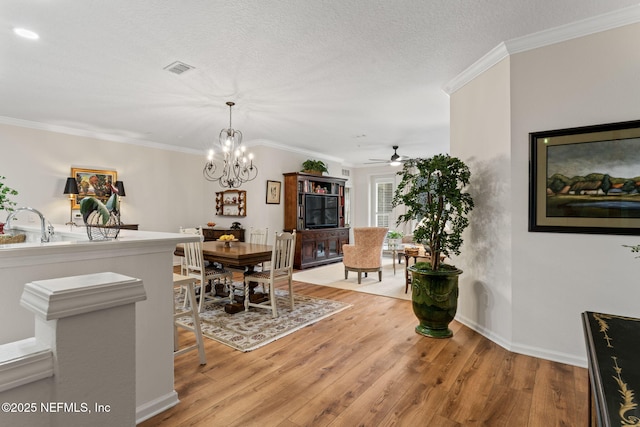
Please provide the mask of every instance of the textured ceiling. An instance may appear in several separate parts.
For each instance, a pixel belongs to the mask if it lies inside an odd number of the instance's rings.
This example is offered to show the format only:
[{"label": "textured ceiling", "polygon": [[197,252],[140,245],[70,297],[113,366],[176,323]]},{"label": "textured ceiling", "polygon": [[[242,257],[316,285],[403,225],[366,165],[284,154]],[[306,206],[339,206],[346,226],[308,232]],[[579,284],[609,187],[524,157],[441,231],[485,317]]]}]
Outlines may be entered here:
[{"label": "textured ceiling", "polygon": [[[637,0],[287,0],[222,1],[210,0],[49,0],[1,0],[0,5],[0,116],[50,126],[59,126],[118,140],[169,145],[204,152],[216,141],[221,128],[229,126],[227,101],[234,101],[233,126],[243,132],[247,143],[263,141],[325,154],[357,166],[372,158],[389,158],[393,152],[390,146],[399,145],[399,155],[421,156],[449,150],[449,100],[442,87],[501,42],[637,4]],[[196,68],[179,76],[162,69],[177,60]],[[12,27],[25,27],[40,34],[37,42],[14,36]]]}]

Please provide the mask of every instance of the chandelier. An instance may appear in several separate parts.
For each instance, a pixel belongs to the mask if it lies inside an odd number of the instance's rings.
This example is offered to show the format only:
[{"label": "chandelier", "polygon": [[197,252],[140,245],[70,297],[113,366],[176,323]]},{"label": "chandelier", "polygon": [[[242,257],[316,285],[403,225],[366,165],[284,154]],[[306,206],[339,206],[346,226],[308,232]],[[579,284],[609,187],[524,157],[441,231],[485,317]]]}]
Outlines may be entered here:
[{"label": "chandelier", "polygon": [[221,130],[219,137],[219,148],[222,154],[222,166],[218,176],[216,174],[217,166],[214,162],[214,150],[210,148],[207,158],[207,162],[203,170],[203,174],[206,179],[210,181],[217,181],[221,187],[238,188],[244,183],[252,180],[256,178],[258,171],[257,167],[253,163],[253,154],[245,154],[246,148],[242,143],[242,132],[233,129],[231,121],[231,110],[235,103],[233,102],[225,102],[229,107],[229,128]]}]

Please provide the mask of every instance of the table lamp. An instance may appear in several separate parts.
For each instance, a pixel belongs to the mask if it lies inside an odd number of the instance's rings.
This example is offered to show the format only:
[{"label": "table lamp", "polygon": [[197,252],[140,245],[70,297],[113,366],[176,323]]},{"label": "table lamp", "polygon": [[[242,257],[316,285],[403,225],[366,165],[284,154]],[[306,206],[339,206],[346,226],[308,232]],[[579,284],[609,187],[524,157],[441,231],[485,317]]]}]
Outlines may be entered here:
[{"label": "table lamp", "polygon": [[64,225],[77,225],[73,221],[73,204],[75,195],[79,194],[78,186],[76,179],[72,177],[68,177],[65,186],[63,194],[69,195],[70,205],[70,221]]},{"label": "table lamp", "polygon": [[122,197],[126,196],[125,190],[124,186],[123,181],[116,181],[115,186],[117,190],[117,192],[120,197]]},{"label": "table lamp", "polygon": [[[125,188],[123,182],[124,181],[116,181],[114,186],[118,195],[120,205],[122,202],[122,197],[126,196]],[[120,218],[121,209],[121,205],[118,211],[118,215]]]}]

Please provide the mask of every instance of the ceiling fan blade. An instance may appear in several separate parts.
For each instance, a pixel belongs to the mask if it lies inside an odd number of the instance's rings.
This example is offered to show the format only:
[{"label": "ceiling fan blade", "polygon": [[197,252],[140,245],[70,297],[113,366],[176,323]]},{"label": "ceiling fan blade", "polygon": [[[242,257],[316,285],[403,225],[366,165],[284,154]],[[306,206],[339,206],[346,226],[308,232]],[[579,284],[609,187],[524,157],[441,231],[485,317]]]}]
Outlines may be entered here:
[{"label": "ceiling fan blade", "polygon": [[369,159],[369,162],[363,163],[366,164],[373,164],[382,163],[391,164],[395,162],[405,162],[409,160],[410,160],[410,158],[405,156],[402,156],[397,154],[397,150],[399,147],[394,145],[393,147],[394,151],[393,155],[388,159]]}]

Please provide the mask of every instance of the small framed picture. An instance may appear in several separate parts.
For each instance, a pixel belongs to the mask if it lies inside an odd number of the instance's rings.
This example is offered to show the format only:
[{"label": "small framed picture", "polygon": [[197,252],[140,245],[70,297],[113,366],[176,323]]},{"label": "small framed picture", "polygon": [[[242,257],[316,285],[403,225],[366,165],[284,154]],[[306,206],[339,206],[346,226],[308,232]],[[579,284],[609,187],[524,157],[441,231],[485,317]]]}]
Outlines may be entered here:
[{"label": "small framed picture", "polygon": [[273,181],[267,180],[266,199],[266,204],[280,204],[281,181]]}]

